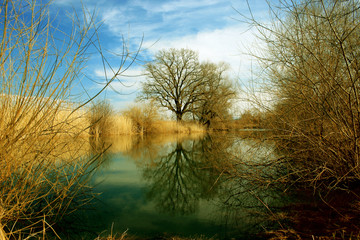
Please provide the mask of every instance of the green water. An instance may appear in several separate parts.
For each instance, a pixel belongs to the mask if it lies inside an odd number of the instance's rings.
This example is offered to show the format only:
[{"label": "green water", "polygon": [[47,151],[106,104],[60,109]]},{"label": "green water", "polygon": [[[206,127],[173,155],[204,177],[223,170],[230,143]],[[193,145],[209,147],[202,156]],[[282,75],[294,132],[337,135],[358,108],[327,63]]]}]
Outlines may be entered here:
[{"label": "green water", "polygon": [[105,144],[113,143],[112,147],[107,151],[103,165],[99,168],[92,178],[90,183],[94,188],[94,192],[100,193],[88,208],[77,215],[77,222],[81,230],[77,232],[85,239],[93,239],[99,235],[106,236],[110,234],[119,236],[126,231],[130,235],[154,239],[164,236],[180,236],[185,237],[196,236],[215,237],[221,239],[228,239],[232,238],[245,239],[262,238],[257,234],[277,225],[273,222],[268,220],[268,211],[267,206],[281,206],[285,200],[279,191],[254,184],[239,176],[234,178],[234,170],[244,173],[250,170],[247,163],[258,163],[274,156],[272,144],[231,136],[206,136],[195,139],[182,139],[153,143],[147,139],[131,139],[126,148],[116,146],[117,141],[109,140]]}]

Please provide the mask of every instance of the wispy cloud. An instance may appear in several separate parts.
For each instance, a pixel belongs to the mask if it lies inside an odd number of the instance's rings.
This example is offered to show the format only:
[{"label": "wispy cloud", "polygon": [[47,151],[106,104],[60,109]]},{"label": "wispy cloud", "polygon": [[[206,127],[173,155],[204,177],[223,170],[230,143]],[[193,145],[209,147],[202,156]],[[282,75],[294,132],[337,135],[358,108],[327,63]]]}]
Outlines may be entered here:
[{"label": "wispy cloud", "polygon": [[166,1],[164,1],[142,0],[136,0],[131,2],[133,5],[142,7],[142,8],[147,10],[148,12],[157,13],[162,13],[177,12],[187,10],[191,11],[198,8],[210,7],[217,4],[225,3],[228,1],[218,0],[199,0],[195,1],[191,0]]},{"label": "wispy cloud", "polygon": [[[249,50],[257,45],[256,38],[254,32],[241,25],[234,25],[234,26],[218,29],[200,32],[196,34],[187,35],[180,38],[174,38],[162,39],[152,47],[148,49],[153,53],[154,53],[161,49],[174,48],[187,48],[195,50],[199,52],[199,57],[201,61],[206,61],[219,62],[221,61],[229,63],[232,69],[233,73],[243,75],[245,70],[253,64],[254,60],[249,54]],[[149,44],[153,42],[146,42],[144,45]]]},{"label": "wispy cloud", "polygon": [[231,2],[218,0],[206,1],[194,1],[184,0],[182,1],[130,1],[126,4],[122,5],[116,5],[106,4],[101,7],[102,18],[109,32],[115,35],[124,34],[130,29],[132,35],[140,35],[144,34],[146,39],[151,39],[170,36],[180,36],[206,29],[221,27],[226,24],[230,18],[227,13],[232,12]]},{"label": "wispy cloud", "polygon": [[[103,47],[113,52],[122,53],[123,40],[127,41],[130,51],[134,51],[138,48],[143,35],[145,40],[139,60],[150,60],[155,52],[164,48],[189,48],[199,52],[200,60],[216,62],[224,61],[230,64],[232,69],[232,75],[244,79],[249,78],[255,60],[247,54],[250,49],[258,48],[254,34],[254,30],[248,30],[246,25],[234,19],[242,17],[234,9],[242,13],[248,13],[248,6],[245,0],[236,1],[232,0],[227,1],[221,0],[178,0],[174,1],[158,0],[129,0],[125,1],[109,0],[83,0],[84,5],[89,9],[96,9],[99,20],[104,21],[101,30]],[[114,81],[111,87],[122,93],[125,97],[114,94],[112,90],[108,91],[114,102],[131,101],[136,96],[135,92],[140,89],[140,82],[146,79],[141,75],[143,62],[138,61],[124,75],[119,77],[120,81]],[[266,16],[264,0],[251,0],[250,4],[253,8],[253,13],[257,16]],[[93,61],[91,67],[93,76],[100,81],[104,81],[104,71],[101,66],[101,61]],[[53,2],[62,8],[74,6],[78,9],[81,5],[78,1],[62,0],[57,0]],[[110,58],[111,64],[119,64],[114,59]]]}]

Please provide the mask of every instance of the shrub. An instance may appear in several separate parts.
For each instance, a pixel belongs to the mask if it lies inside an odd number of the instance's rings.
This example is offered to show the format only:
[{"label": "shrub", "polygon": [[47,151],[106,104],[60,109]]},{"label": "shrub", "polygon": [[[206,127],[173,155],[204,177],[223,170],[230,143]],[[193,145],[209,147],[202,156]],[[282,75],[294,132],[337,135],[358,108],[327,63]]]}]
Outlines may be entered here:
[{"label": "shrub", "polygon": [[[91,157],[86,154],[89,140],[82,138],[88,126],[82,107],[92,101],[93,96],[76,106],[69,106],[70,90],[79,76],[85,60],[88,58],[87,53],[91,46],[99,43],[98,39],[94,39],[97,29],[93,16],[84,12],[83,19],[78,15],[72,19],[73,23],[71,34],[67,34],[63,31],[52,26],[53,20],[49,12],[49,5],[32,1],[7,0],[0,5],[1,38],[0,43],[0,208],[0,239],[17,239],[34,237],[41,232],[44,239],[47,231],[53,231],[53,226],[65,216],[89,201],[93,194],[87,184],[88,177],[100,162],[97,155]],[[119,69],[116,74],[121,74]]]},{"label": "shrub", "polygon": [[93,103],[90,109],[88,119],[89,119],[90,129],[90,135],[97,137],[105,135],[110,134],[110,130],[113,124],[111,116],[113,115],[113,111],[112,111],[110,103],[104,100],[102,101],[97,101]]},{"label": "shrub", "polygon": [[149,103],[147,104],[143,104],[140,106],[134,106],[132,107],[128,110],[123,112],[123,115],[128,118],[131,119],[133,126],[133,132],[142,134],[145,133],[149,133],[154,131],[154,123],[159,117],[159,115],[156,107],[153,103]]},{"label": "shrub", "polygon": [[360,181],[360,93],[359,83],[360,23],[360,3],[356,1],[319,1],[304,0],[300,1],[281,1],[279,8],[271,7],[273,19],[272,24],[265,25],[251,18],[251,24],[258,28],[262,38],[267,46],[266,51],[259,59],[264,66],[263,72],[269,81],[267,86],[275,97],[277,102],[269,115],[273,116],[272,128],[276,130],[276,138],[287,162],[290,173],[295,179],[309,183],[315,187],[324,185],[331,189],[344,183],[347,187],[350,181]]}]

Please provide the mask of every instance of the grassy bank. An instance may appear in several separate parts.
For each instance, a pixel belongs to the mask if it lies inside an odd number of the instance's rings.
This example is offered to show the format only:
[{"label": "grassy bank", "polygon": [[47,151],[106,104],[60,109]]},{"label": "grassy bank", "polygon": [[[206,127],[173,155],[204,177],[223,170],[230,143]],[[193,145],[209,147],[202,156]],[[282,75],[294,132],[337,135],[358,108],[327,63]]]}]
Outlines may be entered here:
[{"label": "grassy bank", "polygon": [[140,123],[136,121],[129,117],[125,116],[119,114],[110,116],[109,120],[111,123],[108,129],[104,130],[104,135],[123,135],[150,134],[154,135],[161,134],[186,134],[204,132],[206,131],[205,127],[197,123],[189,122],[180,122],[169,120],[163,120],[157,119],[150,122],[146,122]]},{"label": "grassy bank", "polygon": [[88,111],[87,118],[83,120],[88,122],[90,126],[90,130],[89,133],[93,136],[129,135],[142,135],[149,134],[153,135],[162,134],[186,134],[203,132],[207,131],[205,127],[196,122],[192,122],[168,120],[161,118],[157,108],[151,105],[137,106],[132,107],[121,113],[115,113],[111,108],[110,104],[104,101],[95,103]]}]

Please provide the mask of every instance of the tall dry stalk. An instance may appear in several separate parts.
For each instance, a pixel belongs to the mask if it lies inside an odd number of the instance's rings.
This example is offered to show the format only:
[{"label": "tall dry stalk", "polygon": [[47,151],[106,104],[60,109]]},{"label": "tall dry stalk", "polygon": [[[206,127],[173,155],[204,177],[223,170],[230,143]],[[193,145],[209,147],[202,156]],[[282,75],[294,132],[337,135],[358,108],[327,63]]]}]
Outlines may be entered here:
[{"label": "tall dry stalk", "polygon": [[[64,100],[70,98],[70,91],[74,83],[78,81],[87,58],[89,49],[96,49],[105,63],[98,37],[98,26],[95,21],[95,15],[84,12],[82,16],[75,13],[71,19],[73,24],[70,32],[53,27],[53,19],[49,13],[49,5],[32,1],[5,0],[0,6],[0,86],[0,216],[1,234],[6,237],[23,238],[53,230],[52,226],[65,215],[74,211],[79,207],[87,203],[92,196],[91,190],[87,184],[88,177],[100,163],[95,156],[86,156],[87,140],[82,137],[90,125],[81,123],[85,116],[80,108],[92,101],[96,95],[85,100],[76,107],[69,108],[69,103]],[[126,69],[127,58],[130,54],[125,46],[120,66],[107,81],[106,86]]]}]

